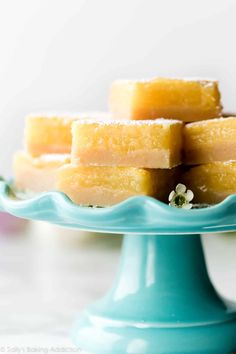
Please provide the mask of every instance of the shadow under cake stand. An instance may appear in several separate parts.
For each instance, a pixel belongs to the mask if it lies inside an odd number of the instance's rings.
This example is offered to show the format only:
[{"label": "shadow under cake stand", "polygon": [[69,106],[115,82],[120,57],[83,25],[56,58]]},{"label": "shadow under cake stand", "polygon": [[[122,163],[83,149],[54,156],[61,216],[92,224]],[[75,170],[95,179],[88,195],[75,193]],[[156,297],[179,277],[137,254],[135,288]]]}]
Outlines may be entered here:
[{"label": "shadow under cake stand", "polygon": [[207,208],[188,210],[176,209],[149,197],[135,197],[113,207],[103,208],[93,208],[76,206],[62,193],[54,192],[46,193],[31,199],[17,200],[12,198],[7,183],[0,181],[0,209],[22,218],[45,221],[65,227],[99,232],[125,234],[119,271],[109,292],[101,299],[88,308],[80,317],[74,327],[73,340],[77,346],[87,352],[98,354],[148,354],[205,353],[223,354],[236,352],[236,305],[223,300],[217,293],[210,282],[206,268],[200,237],[201,233],[225,232],[236,230],[236,196],[229,197],[220,204]]}]

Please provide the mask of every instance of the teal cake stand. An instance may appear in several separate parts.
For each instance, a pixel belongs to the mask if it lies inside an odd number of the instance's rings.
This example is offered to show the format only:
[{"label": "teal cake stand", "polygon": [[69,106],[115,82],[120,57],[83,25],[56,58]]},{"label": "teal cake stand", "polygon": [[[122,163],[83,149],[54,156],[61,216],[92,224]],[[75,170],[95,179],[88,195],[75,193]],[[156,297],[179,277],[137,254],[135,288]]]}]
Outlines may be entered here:
[{"label": "teal cake stand", "polygon": [[84,312],[74,326],[73,339],[77,346],[87,352],[98,354],[162,354],[207,353],[222,354],[236,352],[236,307],[231,303],[224,301],[211,285],[207,272],[200,237],[200,233],[224,232],[236,230],[236,196],[232,196],[214,207],[190,210],[184,210],[173,208],[149,197],[135,197],[113,207],[105,208],[91,208],[76,206],[63,194],[56,192],[46,193],[34,198],[21,201],[12,198],[9,193],[9,186],[4,182],[0,182],[0,209],[22,218],[45,221],[66,227],[101,232],[125,234],[119,271],[112,287],[108,293]]}]

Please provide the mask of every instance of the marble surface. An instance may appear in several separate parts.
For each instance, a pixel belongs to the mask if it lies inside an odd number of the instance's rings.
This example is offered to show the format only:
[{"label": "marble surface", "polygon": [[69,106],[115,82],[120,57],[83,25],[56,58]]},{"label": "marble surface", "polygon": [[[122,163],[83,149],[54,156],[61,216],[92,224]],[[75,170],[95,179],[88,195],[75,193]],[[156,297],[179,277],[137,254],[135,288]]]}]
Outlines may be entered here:
[{"label": "marble surface", "polygon": [[4,237],[0,239],[0,247],[1,251],[0,264],[0,352],[25,352],[29,353],[78,352],[71,342],[69,335],[73,323],[76,317],[85,306],[102,295],[111,284],[119,255],[119,244],[108,241],[107,236],[95,238],[90,235],[86,239],[84,235],[78,237],[78,232],[68,232],[64,230],[57,230],[58,236],[54,228],[46,225],[37,225],[37,232],[30,230],[28,237],[16,236],[8,239]]},{"label": "marble surface", "polygon": [[[80,352],[71,343],[69,335],[72,325],[76,317],[85,306],[102,295],[110,286],[117,267],[119,256],[119,242],[115,236],[96,237],[92,235],[79,235],[78,232],[62,230],[42,223],[36,223],[27,230],[26,235],[17,235],[11,238],[1,237],[0,242],[1,255],[0,264],[0,352],[17,353],[69,353]],[[204,237],[204,244],[210,273],[213,281],[219,292],[229,299],[236,301],[236,236],[211,235]]]}]

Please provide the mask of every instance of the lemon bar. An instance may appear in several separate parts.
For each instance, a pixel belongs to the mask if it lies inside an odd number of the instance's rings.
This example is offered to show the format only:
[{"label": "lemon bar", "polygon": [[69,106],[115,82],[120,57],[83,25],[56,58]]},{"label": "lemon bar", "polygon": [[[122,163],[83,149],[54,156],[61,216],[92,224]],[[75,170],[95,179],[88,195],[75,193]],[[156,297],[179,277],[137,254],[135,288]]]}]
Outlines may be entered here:
[{"label": "lemon bar", "polygon": [[122,121],[116,120],[93,120],[79,120],[73,123],[72,130],[73,139],[72,146],[72,163],[84,165],[119,166],[126,166],[146,168],[171,168],[181,163],[182,133],[182,122],[175,120],[169,120],[161,119],[145,121],[138,121],[126,120]]},{"label": "lemon bar", "polygon": [[38,156],[42,154],[59,153],[59,154],[70,153],[71,149],[71,143],[72,139],[71,132],[71,128],[72,122],[78,119],[83,119],[93,117],[93,118],[102,116],[106,118],[106,113],[96,113],[92,112],[90,113],[66,114],[31,114],[26,117],[25,140],[25,145],[27,152],[34,156]]},{"label": "lemon bar", "polygon": [[226,118],[220,118],[207,121],[203,121],[187,124],[184,129],[184,162],[189,165],[201,164],[219,161],[223,161],[236,160],[236,117],[230,117]]},{"label": "lemon bar", "polygon": [[217,162],[213,163],[205,164],[193,167],[183,174],[182,179],[183,183],[190,189],[194,192],[194,201],[197,203],[204,203],[213,204],[217,203],[221,201],[228,196],[236,193],[236,162]]},{"label": "lemon bar", "polygon": [[155,197],[163,201],[167,201],[168,195],[174,186],[178,168],[170,170],[164,170],[144,169],[132,167],[98,166],[79,166],[68,164],[58,170],[57,189],[65,193],[74,202],[82,205],[105,206],[113,205],[133,196],[144,195]]},{"label": "lemon bar", "polygon": [[56,177],[58,168],[59,168],[65,164],[70,162],[70,156],[66,154],[65,155],[55,154],[42,155],[39,157],[33,157],[24,151],[20,151],[15,154],[13,162],[14,182],[16,189],[20,191],[34,192],[37,193],[51,190],[55,189]]},{"label": "lemon bar", "polygon": [[220,100],[220,94],[217,81],[211,80],[181,79],[165,78],[158,78],[151,80],[136,81],[126,80],[118,80],[114,82],[111,87],[110,98],[109,102],[112,115],[115,119],[130,119],[137,120],[163,118],[168,118],[179,119],[186,122],[201,120],[218,117],[221,115],[222,108]]}]

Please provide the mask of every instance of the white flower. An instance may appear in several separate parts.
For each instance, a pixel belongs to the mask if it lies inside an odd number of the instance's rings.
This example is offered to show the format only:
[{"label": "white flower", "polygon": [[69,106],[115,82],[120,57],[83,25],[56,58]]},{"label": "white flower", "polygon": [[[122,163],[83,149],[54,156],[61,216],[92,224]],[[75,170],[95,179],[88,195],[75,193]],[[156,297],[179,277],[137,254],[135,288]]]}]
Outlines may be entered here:
[{"label": "white flower", "polygon": [[187,209],[191,209],[193,205],[191,202],[194,196],[193,192],[191,190],[187,190],[186,186],[182,184],[178,184],[175,189],[175,190],[170,193],[169,196],[169,205],[179,208]]}]

